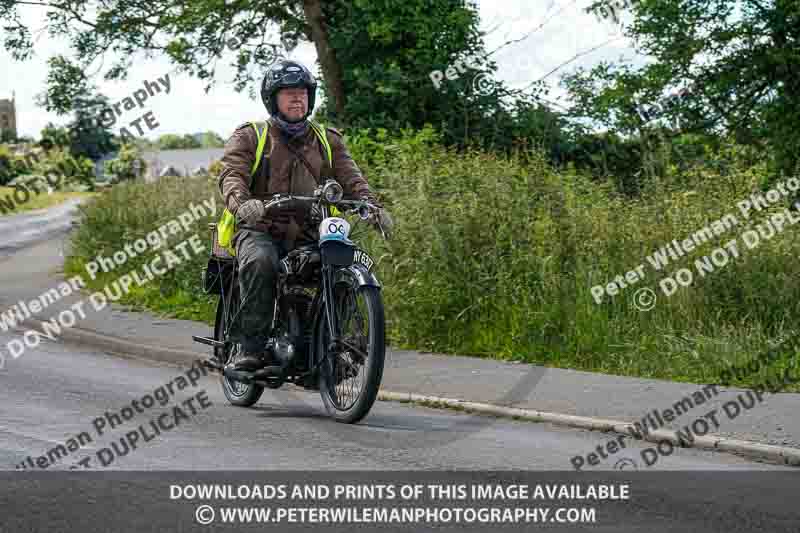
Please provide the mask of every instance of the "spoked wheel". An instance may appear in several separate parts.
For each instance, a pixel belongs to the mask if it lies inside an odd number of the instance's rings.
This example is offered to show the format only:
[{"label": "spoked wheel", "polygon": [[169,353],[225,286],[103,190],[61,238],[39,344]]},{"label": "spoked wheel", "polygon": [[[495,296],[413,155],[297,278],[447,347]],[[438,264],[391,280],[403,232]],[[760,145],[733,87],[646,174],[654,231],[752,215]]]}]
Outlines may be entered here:
[{"label": "spoked wheel", "polygon": [[[245,384],[228,378],[221,374],[220,378],[223,391],[227,399],[232,405],[248,407],[256,403],[260,398],[264,390],[263,386],[252,384]],[[230,332],[232,319],[236,316],[239,306],[239,300],[238,289],[234,289],[229,296],[229,301],[225,303],[225,298],[220,298],[218,302],[214,332],[216,340],[225,340]],[[215,348],[215,355],[220,362],[224,366],[231,362],[235,362],[243,356],[241,343],[234,343],[225,348]]]},{"label": "spoked wheel", "polygon": [[376,399],[382,378],[385,356],[384,333],[384,311],[379,289],[375,287],[354,287],[338,285],[335,292],[335,310],[341,333],[341,346],[335,351],[327,351],[331,336],[324,317],[317,338],[317,353],[322,354],[320,369],[320,392],[327,412],[339,422],[348,423],[358,422],[367,415]]}]

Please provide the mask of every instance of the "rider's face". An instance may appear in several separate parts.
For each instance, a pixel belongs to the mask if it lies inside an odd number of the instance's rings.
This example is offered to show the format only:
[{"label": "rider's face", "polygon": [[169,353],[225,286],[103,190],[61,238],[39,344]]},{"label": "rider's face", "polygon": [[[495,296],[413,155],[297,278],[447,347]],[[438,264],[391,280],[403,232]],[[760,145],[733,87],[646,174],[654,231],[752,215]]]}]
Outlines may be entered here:
[{"label": "rider's face", "polygon": [[308,109],[308,93],[307,88],[285,88],[278,91],[277,96],[277,104],[280,112],[291,121],[296,121],[302,119],[305,115]]}]

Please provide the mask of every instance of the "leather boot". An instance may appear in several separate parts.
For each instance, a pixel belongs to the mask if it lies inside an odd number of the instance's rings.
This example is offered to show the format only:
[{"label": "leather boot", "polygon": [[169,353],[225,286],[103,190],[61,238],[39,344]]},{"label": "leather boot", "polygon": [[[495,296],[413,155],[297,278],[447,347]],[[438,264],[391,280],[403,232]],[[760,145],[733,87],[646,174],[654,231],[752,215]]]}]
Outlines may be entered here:
[{"label": "leather boot", "polygon": [[234,370],[250,371],[254,371],[267,366],[267,360],[265,350],[265,339],[259,335],[258,337],[245,339],[242,345],[242,354],[237,359],[234,364]]},{"label": "leather boot", "polygon": [[258,352],[252,352],[250,353],[245,353],[235,362],[234,367],[235,370],[250,371],[254,371],[263,368],[267,366],[266,362]]}]

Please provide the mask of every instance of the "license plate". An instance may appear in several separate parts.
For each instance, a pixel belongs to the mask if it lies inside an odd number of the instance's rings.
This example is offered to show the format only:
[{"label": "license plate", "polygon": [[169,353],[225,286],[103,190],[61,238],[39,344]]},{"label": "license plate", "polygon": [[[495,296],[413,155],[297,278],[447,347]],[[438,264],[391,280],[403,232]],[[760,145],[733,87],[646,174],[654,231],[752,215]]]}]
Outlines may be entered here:
[{"label": "license plate", "polygon": [[357,263],[363,265],[369,272],[374,264],[374,261],[367,253],[362,250],[355,250],[353,260],[353,264]]}]

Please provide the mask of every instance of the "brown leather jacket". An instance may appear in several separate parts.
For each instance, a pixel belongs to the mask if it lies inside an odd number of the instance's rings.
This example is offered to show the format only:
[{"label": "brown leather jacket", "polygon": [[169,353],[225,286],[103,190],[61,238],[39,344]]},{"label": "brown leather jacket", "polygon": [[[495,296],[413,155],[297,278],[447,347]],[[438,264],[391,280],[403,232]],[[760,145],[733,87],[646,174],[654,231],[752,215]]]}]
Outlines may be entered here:
[{"label": "brown leather jacket", "polygon": [[[287,138],[276,125],[270,123],[269,134],[261,163],[255,175],[253,185],[249,187],[251,171],[257,149],[258,140],[251,123],[246,123],[238,127],[226,143],[221,161],[223,169],[218,179],[218,184],[226,207],[234,214],[240,205],[251,198],[266,199],[277,193],[311,194],[317,185],[317,178],[323,182],[328,178],[333,178],[341,184],[347,197],[357,198],[365,195],[375,200],[367,182],[345,146],[340,132],[332,128],[327,128],[327,138],[332,150],[333,170],[329,166],[324,151],[314,131],[309,127],[306,135],[291,141],[293,148],[306,159],[316,174],[311,174],[306,165],[290,151],[286,144]],[[295,247],[296,241],[306,241],[318,238],[317,228],[308,225],[306,218],[309,208],[305,206],[272,209],[261,223],[256,225],[257,229],[270,233],[275,239],[282,240],[289,250]],[[233,243],[241,232],[237,231]]]}]

